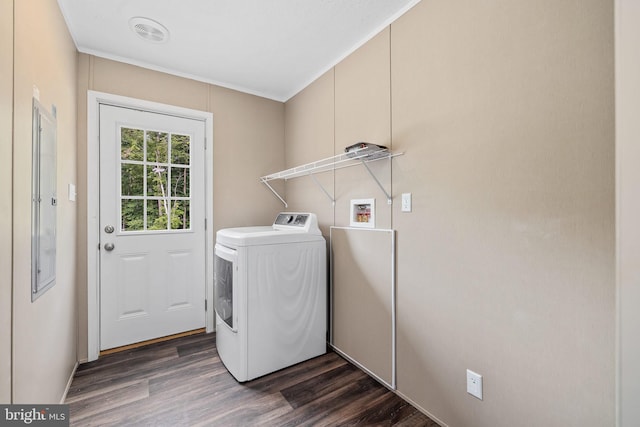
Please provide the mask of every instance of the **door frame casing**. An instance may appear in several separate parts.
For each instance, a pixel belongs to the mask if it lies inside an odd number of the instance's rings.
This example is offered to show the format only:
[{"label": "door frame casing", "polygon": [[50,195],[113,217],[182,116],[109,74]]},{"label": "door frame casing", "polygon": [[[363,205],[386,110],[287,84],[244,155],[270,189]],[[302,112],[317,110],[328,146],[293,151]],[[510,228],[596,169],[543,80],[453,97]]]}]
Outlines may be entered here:
[{"label": "door frame casing", "polygon": [[180,107],[101,92],[89,90],[87,96],[87,264],[87,329],[88,333],[87,346],[88,361],[97,360],[100,350],[100,301],[99,282],[100,278],[99,247],[100,238],[99,221],[99,173],[100,167],[99,150],[99,106],[103,104],[198,120],[204,122],[205,130],[205,275],[205,283],[207,306],[205,317],[206,332],[213,332],[215,325],[213,313],[213,248],[214,244],[213,227],[213,113]]}]

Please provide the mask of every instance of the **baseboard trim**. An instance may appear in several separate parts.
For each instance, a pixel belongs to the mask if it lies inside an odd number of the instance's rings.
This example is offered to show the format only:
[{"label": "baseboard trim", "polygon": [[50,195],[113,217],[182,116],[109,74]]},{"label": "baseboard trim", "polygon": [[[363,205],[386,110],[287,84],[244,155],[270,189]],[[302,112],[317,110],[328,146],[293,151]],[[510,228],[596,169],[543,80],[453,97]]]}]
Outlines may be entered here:
[{"label": "baseboard trim", "polygon": [[61,399],[60,404],[64,404],[65,401],[69,390],[75,376],[75,374],[80,363],[76,361],[72,370]]}]

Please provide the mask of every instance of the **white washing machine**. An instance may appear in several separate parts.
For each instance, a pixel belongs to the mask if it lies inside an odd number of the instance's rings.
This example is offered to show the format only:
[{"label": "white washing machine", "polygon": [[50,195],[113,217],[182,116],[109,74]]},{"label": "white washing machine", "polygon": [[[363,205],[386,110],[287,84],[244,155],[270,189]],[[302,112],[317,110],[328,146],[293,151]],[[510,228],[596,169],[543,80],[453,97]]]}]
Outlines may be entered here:
[{"label": "white washing machine", "polygon": [[315,213],[279,213],[272,226],[246,227],[222,229],[217,232],[214,259],[214,272],[216,320],[216,343],[219,356],[230,373],[241,383],[323,354],[326,350],[327,312],[327,269],[325,240],[321,234]]}]

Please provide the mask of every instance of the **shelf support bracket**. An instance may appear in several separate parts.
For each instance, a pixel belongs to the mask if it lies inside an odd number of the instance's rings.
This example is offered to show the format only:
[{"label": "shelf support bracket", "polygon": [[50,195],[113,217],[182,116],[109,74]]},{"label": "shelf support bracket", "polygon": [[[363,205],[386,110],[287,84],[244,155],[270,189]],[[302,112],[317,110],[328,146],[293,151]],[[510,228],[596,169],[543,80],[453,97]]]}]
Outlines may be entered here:
[{"label": "shelf support bracket", "polygon": [[378,179],[372,171],[365,160],[364,159],[360,159],[363,165],[371,176],[382,191],[385,195],[387,199],[387,204],[390,205],[392,204],[392,200],[391,196],[385,189]]},{"label": "shelf support bracket", "polygon": [[335,205],[335,200],[322,185],[317,179],[313,173],[309,173],[309,175],[313,180],[316,184],[324,193],[329,199],[332,203],[332,205],[336,206]]},{"label": "shelf support bracket", "polygon": [[288,206],[288,204],[286,202],[278,193],[268,182],[267,180],[263,179],[261,179],[262,183],[266,185],[280,201],[284,204],[285,208],[289,207]]}]

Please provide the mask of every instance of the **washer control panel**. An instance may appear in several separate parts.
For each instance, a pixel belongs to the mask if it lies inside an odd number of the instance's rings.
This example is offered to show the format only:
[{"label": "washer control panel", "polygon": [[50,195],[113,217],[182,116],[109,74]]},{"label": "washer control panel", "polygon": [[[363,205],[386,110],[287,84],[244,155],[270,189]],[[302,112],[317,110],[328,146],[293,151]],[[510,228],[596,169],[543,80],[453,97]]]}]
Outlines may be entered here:
[{"label": "washer control panel", "polygon": [[273,229],[287,230],[293,230],[293,229],[315,234],[320,234],[316,215],[312,213],[297,213],[283,212],[278,214],[273,224]]},{"label": "washer control panel", "polygon": [[277,217],[274,223],[276,225],[286,225],[293,226],[304,227],[308,219],[309,215],[307,214],[283,213],[280,213]]}]

